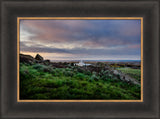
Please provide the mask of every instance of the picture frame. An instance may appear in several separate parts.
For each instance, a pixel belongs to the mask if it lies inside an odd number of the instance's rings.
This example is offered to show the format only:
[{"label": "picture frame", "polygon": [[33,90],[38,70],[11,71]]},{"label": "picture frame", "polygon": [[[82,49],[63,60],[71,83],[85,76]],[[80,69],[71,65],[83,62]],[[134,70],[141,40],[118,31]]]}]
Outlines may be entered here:
[{"label": "picture frame", "polygon": [[[20,37],[21,37],[20,28],[21,30],[20,22],[25,21],[29,21],[40,20],[38,21],[45,20],[47,23],[47,20],[67,20],[65,21],[74,20],[83,20],[87,21],[96,20],[128,20],[126,21],[135,20],[139,20],[140,24],[140,37],[139,35],[140,40],[140,44],[139,44],[141,48],[140,49],[140,68],[140,80],[141,78],[140,85],[140,89],[139,95],[140,93],[140,99],[67,99],[47,99],[20,99],[20,92],[21,92],[20,88],[20,84],[21,80],[20,77],[17,77],[17,102],[143,102],[143,18],[141,17],[17,17],[17,50],[17,54],[20,54],[21,40]],[[17,76],[20,76],[20,57],[21,56],[17,55]],[[133,61],[132,62],[133,64]]]},{"label": "picture frame", "polygon": [[[0,102],[1,106],[1,118],[56,118],[148,118],[152,118],[159,119],[159,52],[159,1],[145,0],[139,0],[141,1],[133,0],[129,1],[121,0],[106,1],[102,0],[98,1],[99,0],[88,1],[90,0],[77,0],[79,1],[69,0],[70,1],[64,0],[60,1],[50,0],[43,1],[39,0],[33,0],[29,1],[21,0],[16,0],[12,1],[9,0],[5,1],[1,1],[1,16],[2,20],[1,25],[1,92],[1,98]],[[17,102],[17,36],[17,17],[143,17],[143,80],[143,102],[35,102]]]}]

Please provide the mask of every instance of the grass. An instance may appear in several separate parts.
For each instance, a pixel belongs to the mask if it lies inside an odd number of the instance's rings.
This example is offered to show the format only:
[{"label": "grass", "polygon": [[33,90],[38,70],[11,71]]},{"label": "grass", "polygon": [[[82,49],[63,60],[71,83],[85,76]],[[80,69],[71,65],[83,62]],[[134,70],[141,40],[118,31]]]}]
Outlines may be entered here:
[{"label": "grass", "polygon": [[141,70],[139,69],[125,68],[117,68],[117,70],[119,70],[123,73],[127,74],[133,78],[134,78],[140,82],[141,82]]},{"label": "grass", "polygon": [[[21,62],[20,67],[20,99],[109,99],[107,100],[114,99],[130,99],[128,100],[136,99],[134,100],[140,99],[140,86],[131,84],[128,84],[119,80],[113,79],[109,76],[104,74],[102,75],[98,74],[95,72],[92,73],[88,71],[81,71],[79,72],[76,67],[66,68],[57,68],[53,69],[53,67],[36,64],[32,65],[22,64]],[[133,73],[137,72],[134,70],[130,70],[130,72],[133,71]]]}]

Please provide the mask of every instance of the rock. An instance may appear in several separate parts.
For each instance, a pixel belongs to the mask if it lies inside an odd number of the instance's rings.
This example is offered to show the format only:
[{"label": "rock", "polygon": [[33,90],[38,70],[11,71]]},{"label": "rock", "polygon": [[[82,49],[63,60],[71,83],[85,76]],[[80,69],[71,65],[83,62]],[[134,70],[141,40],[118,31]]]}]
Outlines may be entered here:
[{"label": "rock", "polygon": [[41,63],[43,62],[35,59],[36,60],[35,63]]},{"label": "rock", "polygon": [[120,75],[120,72],[116,70],[113,70],[113,74]]},{"label": "rock", "polygon": [[38,54],[37,54],[35,58],[36,60],[43,61],[43,57]]},{"label": "rock", "polygon": [[113,70],[113,75],[117,76],[117,79],[119,76],[120,80],[130,83],[138,85],[140,85],[140,83],[135,79],[126,74],[124,74],[121,72],[117,70]]},{"label": "rock", "polygon": [[49,65],[50,64],[50,60],[45,60],[42,62],[46,65]]},{"label": "rock", "polygon": [[32,56],[28,55],[20,54],[20,62],[25,63],[32,64],[36,61]]}]

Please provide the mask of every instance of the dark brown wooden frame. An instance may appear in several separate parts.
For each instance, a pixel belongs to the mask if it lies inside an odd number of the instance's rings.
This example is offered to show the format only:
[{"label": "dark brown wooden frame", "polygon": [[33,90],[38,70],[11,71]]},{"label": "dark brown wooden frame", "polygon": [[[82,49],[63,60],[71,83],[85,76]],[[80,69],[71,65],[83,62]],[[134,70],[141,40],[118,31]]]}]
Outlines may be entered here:
[{"label": "dark brown wooden frame", "polygon": [[[94,1],[86,0],[67,0],[44,0],[1,0],[1,67],[1,91],[0,89],[1,97],[0,103],[1,105],[1,118],[68,118],[124,118],[153,118],[157,119],[160,117],[159,112],[159,45],[159,0],[129,0],[131,1],[123,0],[92,0]],[[143,86],[144,92],[144,102],[17,102],[17,35],[17,17],[143,17],[144,28],[143,55],[144,62],[143,76],[144,82]]]}]

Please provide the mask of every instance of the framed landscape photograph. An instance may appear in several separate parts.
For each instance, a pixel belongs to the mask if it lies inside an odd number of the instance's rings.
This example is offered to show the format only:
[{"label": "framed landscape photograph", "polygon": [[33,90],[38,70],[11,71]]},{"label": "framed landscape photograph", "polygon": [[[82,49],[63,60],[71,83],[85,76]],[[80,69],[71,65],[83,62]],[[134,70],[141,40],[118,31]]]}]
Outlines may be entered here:
[{"label": "framed landscape photograph", "polygon": [[17,19],[18,50],[17,54],[19,54],[18,58],[18,73],[17,86],[18,95],[17,99],[21,102],[43,101],[74,102],[143,102],[143,18],[135,17],[62,17],[29,17],[25,18],[21,17]]},{"label": "framed landscape photograph", "polygon": [[1,18],[0,61],[0,119],[65,119],[145,119],[160,119],[159,77],[159,28],[159,0],[79,0],[21,0],[1,0],[0,14]]}]

